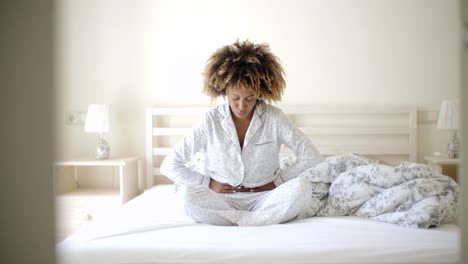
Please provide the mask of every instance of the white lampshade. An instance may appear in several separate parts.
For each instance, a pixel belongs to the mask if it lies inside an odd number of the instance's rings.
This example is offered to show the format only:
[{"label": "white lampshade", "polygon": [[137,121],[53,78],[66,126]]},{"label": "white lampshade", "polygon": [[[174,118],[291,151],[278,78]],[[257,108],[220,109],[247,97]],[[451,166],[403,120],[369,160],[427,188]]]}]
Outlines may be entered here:
[{"label": "white lampshade", "polygon": [[455,130],[459,129],[458,128],[458,108],[457,103],[456,101],[448,100],[444,100],[441,105],[441,106],[438,117],[438,121],[437,125],[438,129]]},{"label": "white lampshade", "polygon": [[88,110],[85,121],[85,132],[98,133],[103,134],[101,133],[106,133],[110,131],[110,106],[106,104],[92,104],[88,106]]}]

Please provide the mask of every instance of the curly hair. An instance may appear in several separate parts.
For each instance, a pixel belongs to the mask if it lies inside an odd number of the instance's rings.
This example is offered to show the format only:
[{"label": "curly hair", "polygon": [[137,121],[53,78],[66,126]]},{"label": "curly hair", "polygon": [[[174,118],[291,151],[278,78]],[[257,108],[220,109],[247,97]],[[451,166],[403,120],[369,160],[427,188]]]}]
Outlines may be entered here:
[{"label": "curly hair", "polygon": [[268,101],[280,101],[285,88],[284,71],[277,57],[271,52],[268,44],[255,44],[247,40],[242,42],[237,41],[231,45],[227,45],[215,51],[208,60],[203,75],[204,79],[203,92],[213,98],[221,96],[226,96],[228,88],[237,89],[240,85],[252,90],[259,98]]}]

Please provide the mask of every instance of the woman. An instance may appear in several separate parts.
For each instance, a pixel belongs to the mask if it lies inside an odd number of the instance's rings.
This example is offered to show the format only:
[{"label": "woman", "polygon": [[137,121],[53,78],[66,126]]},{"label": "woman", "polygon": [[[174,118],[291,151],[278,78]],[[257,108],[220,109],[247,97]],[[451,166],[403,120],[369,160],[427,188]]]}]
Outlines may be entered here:
[{"label": "woman", "polygon": [[[271,52],[267,44],[258,45],[248,41],[238,42],[218,49],[208,60],[204,74],[204,92],[213,98],[221,96],[228,98],[228,103],[217,107],[209,111],[193,131],[175,146],[173,152],[166,157],[161,166],[161,172],[177,183],[186,186],[185,199],[185,209],[188,215],[198,222],[220,225],[261,225],[282,223],[291,220],[304,210],[312,191],[309,183],[301,178],[296,178],[300,173],[321,161],[320,154],[304,134],[296,128],[280,109],[264,102],[280,101],[285,87],[282,68],[277,57]],[[279,152],[281,144],[286,144],[297,156],[297,162],[284,170],[279,169]],[[186,165],[197,152],[205,152],[204,173],[200,173],[191,169]]]}]

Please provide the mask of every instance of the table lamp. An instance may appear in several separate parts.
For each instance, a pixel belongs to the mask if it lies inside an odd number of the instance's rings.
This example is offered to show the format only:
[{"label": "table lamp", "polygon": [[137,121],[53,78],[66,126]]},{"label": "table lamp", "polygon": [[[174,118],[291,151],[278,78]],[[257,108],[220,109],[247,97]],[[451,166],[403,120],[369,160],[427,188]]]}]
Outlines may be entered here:
[{"label": "table lamp", "polygon": [[96,153],[96,159],[102,160],[103,159],[108,159],[110,155],[110,148],[108,143],[103,137],[103,133],[108,133],[110,130],[110,106],[106,104],[92,104],[88,106],[88,110],[85,121],[85,132],[90,133],[98,133],[98,143]]},{"label": "table lamp", "polygon": [[448,154],[447,152],[449,158],[459,158],[459,140],[457,135],[458,123],[458,113],[457,102],[450,100],[444,100],[442,102],[438,117],[438,121],[437,125],[438,129],[447,130],[454,130],[454,134],[448,144]]}]

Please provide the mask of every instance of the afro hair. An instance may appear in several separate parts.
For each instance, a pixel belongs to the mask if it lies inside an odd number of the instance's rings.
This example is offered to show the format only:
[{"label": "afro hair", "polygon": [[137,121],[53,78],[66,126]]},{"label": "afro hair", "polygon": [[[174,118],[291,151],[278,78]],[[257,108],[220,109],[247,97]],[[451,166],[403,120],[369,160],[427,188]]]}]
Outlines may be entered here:
[{"label": "afro hair", "polygon": [[251,90],[260,98],[267,101],[280,101],[285,88],[284,71],[277,57],[271,52],[268,44],[255,44],[247,40],[241,42],[237,41],[231,45],[227,45],[215,51],[208,60],[203,73],[204,80],[203,89],[204,93],[213,98],[221,96],[226,96],[228,88],[234,89],[243,86]]}]

